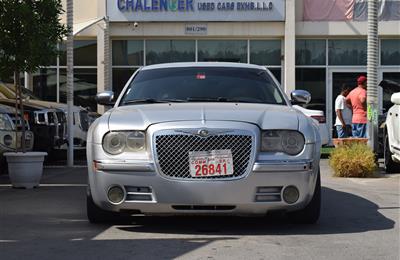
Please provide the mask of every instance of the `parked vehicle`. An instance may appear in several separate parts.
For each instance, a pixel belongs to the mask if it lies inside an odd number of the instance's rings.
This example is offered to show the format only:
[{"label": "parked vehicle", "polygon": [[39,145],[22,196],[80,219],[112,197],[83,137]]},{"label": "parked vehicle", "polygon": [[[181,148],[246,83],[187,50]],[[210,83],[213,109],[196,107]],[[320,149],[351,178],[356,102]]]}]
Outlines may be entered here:
[{"label": "parked vehicle", "polygon": [[[12,152],[17,150],[15,149],[21,149],[22,143],[21,144],[22,136],[21,120],[17,120],[15,116],[16,116],[15,109],[7,106],[0,105],[0,174],[5,172],[7,168],[5,159],[2,155],[6,152]],[[33,147],[34,140],[34,136],[30,129],[29,124],[26,120],[25,144],[26,151],[31,151]]]},{"label": "parked vehicle", "polygon": [[393,173],[400,173],[400,117],[399,119],[400,111],[400,92],[394,93],[391,97],[391,102],[394,104],[388,111],[385,123],[384,140],[384,161],[386,172]]},{"label": "parked vehicle", "polygon": [[[90,125],[99,115],[94,112],[89,112],[88,110],[78,106],[73,106],[74,144],[74,149],[85,149],[86,145],[87,132]],[[67,105],[62,103],[53,102],[45,101],[41,100],[32,93],[29,89],[23,88],[23,93],[27,99],[30,103],[49,108],[60,109],[65,113],[65,117],[67,117]],[[0,83],[0,93],[4,95],[5,98],[15,99],[15,90],[14,86],[10,84]],[[63,144],[65,145],[60,146],[60,149],[66,149],[68,144]]]},{"label": "parked vehicle", "polygon": [[[153,65],[138,69],[123,90],[113,108],[100,117],[89,129],[87,151],[89,183],[87,197],[87,212],[89,220],[94,223],[111,220],[123,213],[142,213],[148,215],[206,214],[215,215],[263,215],[274,210],[285,211],[292,220],[301,223],[315,223],[319,218],[321,189],[319,167],[321,141],[318,126],[314,120],[293,108],[290,101],[281,90],[269,70],[264,67],[249,64],[204,62],[200,63],[177,63]],[[291,94],[292,100],[301,103],[308,103],[312,99],[308,92],[297,90]],[[102,92],[97,95],[98,104],[107,105],[111,103],[112,92]]]},{"label": "parked vehicle", "polygon": [[[24,108],[25,116],[28,122],[35,137],[34,141],[33,150],[46,152],[50,155],[53,150],[58,148],[64,144],[67,140],[66,131],[66,122],[65,115],[62,110],[55,109],[37,105],[30,102],[26,100],[24,103]],[[14,107],[15,105],[15,101],[10,99],[0,99],[0,104],[5,106]]]},{"label": "parked vehicle", "polygon": [[380,155],[384,155],[384,146],[385,138],[386,124],[387,114],[389,110],[393,105],[391,101],[391,96],[395,93],[400,92],[400,83],[390,80],[383,80],[379,83],[379,87],[383,88],[382,89],[382,110],[383,108],[382,114],[378,115],[378,123],[379,127],[378,136],[378,154]]},{"label": "parked vehicle", "polygon": [[297,109],[303,113],[307,116],[312,118],[318,122],[319,131],[321,138],[321,145],[325,145],[329,144],[329,135],[328,128],[326,122],[326,118],[323,111],[319,110],[315,110],[307,109],[301,106],[297,105],[293,105],[294,108]]}]

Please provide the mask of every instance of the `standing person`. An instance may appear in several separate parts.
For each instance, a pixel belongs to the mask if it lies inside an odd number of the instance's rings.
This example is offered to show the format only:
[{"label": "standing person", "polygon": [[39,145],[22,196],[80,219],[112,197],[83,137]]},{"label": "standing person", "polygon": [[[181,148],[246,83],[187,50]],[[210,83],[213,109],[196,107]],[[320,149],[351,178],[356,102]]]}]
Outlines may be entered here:
[{"label": "standing person", "polygon": [[346,138],[351,136],[352,113],[352,112],[347,102],[346,103],[346,98],[350,92],[351,89],[347,86],[343,84],[341,91],[341,92],[337,97],[335,101],[335,105],[336,119],[335,125],[338,137],[339,138]]},{"label": "standing person", "polygon": [[352,131],[353,137],[366,138],[367,128],[367,106],[366,102],[367,94],[367,78],[364,76],[359,76],[357,80],[357,87],[350,92],[346,99],[349,105],[351,105],[353,114],[352,117]]}]

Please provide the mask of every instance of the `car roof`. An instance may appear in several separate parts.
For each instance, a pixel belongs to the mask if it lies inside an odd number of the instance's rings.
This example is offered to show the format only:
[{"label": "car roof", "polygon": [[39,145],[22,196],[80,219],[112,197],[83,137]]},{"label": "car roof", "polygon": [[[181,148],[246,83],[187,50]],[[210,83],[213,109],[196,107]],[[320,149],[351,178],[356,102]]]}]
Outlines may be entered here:
[{"label": "car roof", "polygon": [[226,62],[178,62],[176,63],[166,63],[162,64],[150,65],[143,67],[142,70],[162,69],[167,68],[174,68],[193,67],[226,67],[230,68],[259,69],[266,70],[266,68],[262,66],[251,64],[240,63]]}]

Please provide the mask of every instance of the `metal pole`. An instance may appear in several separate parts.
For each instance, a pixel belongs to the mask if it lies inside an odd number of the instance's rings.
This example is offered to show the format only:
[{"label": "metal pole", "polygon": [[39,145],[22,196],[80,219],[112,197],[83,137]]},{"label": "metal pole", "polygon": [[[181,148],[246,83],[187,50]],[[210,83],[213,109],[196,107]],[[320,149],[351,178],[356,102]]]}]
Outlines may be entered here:
[{"label": "metal pole", "polygon": [[68,167],[72,167],[74,164],[74,149],[73,138],[74,140],[73,131],[73,109],[72,111],[73,105],[73,80],[74,76],[73,67],[73,0],[67,0],[67,25],[70,29],[67,38],[66,46],[67,52],[67,124],[68,142],[67,163]]},{"label": "metal pole", "polygon": [[368,126],[368,138],[369,136],[368,144],[371,148],[376,154],[378,151],[378,85],[378,79],[377,81],[378,73],[378,15],[378,0],[368,0],[368,28],[367,63],[367,104]]}]

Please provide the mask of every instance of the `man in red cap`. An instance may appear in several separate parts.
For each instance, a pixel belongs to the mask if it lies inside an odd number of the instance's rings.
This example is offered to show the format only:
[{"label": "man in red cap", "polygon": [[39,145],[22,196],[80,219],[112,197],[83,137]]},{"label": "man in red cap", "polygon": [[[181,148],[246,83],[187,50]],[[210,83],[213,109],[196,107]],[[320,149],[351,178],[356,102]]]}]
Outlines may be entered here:
[{"label": "man in red cap", "polygon": [[366,101],[367,97],[367,78],[364,76],[359,76],[357,80],[357,87],[350,92],[346,99],[348,103],[352,108],[352,133],[353,137],[366,138],[367,128],[367,105]]}]

